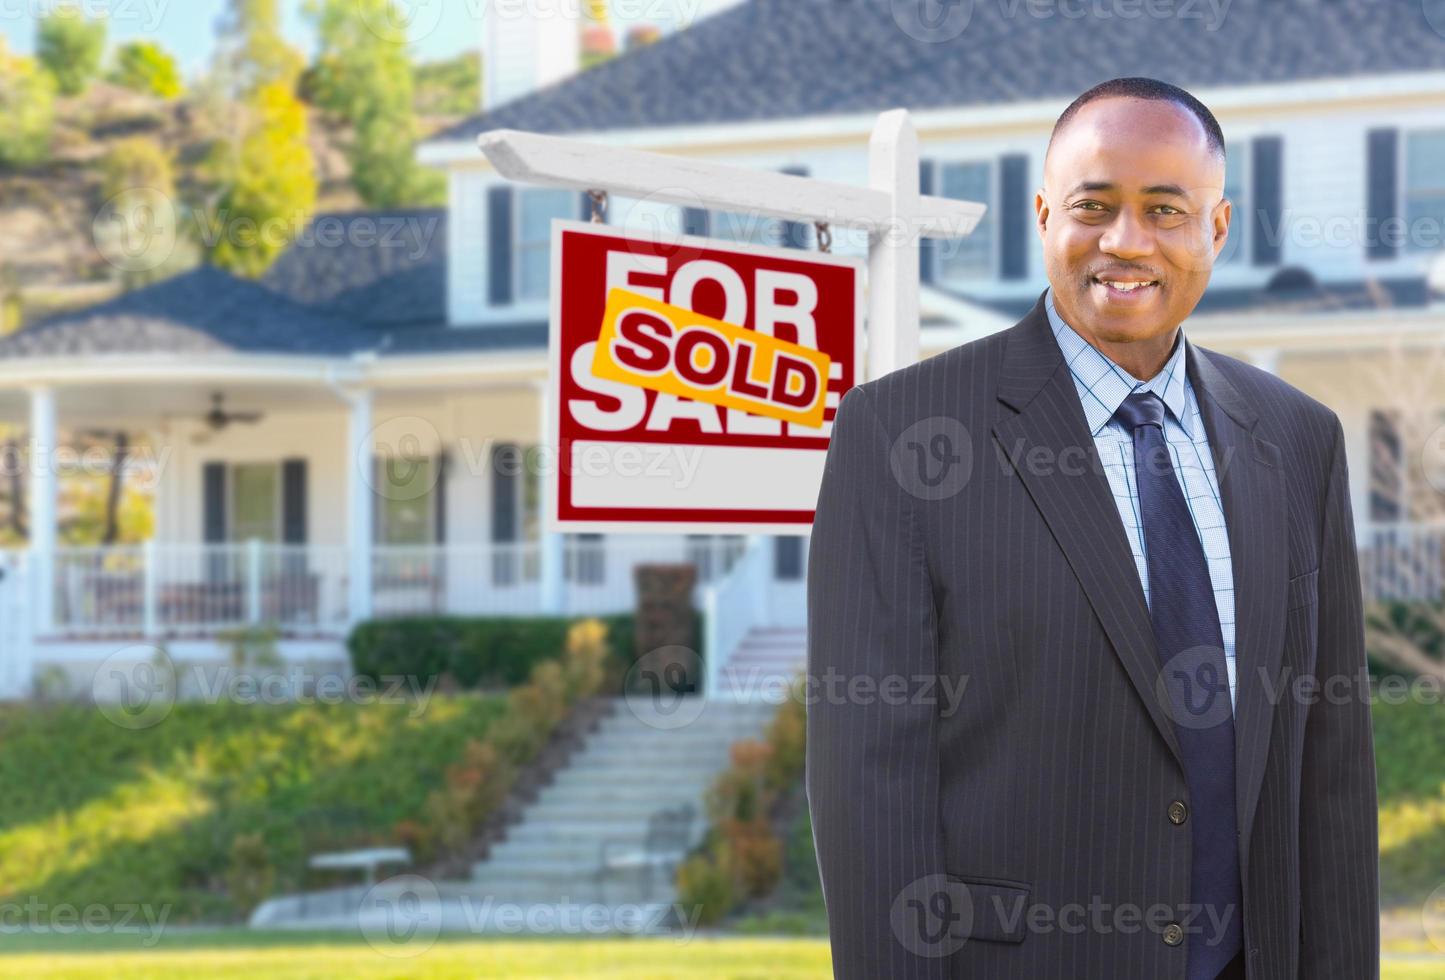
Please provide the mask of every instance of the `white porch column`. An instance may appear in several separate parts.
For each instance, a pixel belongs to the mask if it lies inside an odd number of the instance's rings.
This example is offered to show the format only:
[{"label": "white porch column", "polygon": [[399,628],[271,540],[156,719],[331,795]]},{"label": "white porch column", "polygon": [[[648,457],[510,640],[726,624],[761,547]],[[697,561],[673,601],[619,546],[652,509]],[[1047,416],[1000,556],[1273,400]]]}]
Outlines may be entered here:
[{"label": "white porch column", "polygon": [[349,620],[354,623],[370,618],[372,605],[372,561],[374,492],[373,487],[373,397],[370,390],[347,391],[346,395],[350,408],[348,424],[347,489],[347,526],[348,600]]},{"label": "white porch column", "polygon": [[1280,359],[1280,348],[1259,348],[1248,351],[1248,360],[1252,365],[1277,376]]},{"label": "white porch column", "polygon": [[47,387],[35,387],[30,390],[30,444],[29,517],[28,528],[35,594],[33,626],[36,633],[50,633],[54,624],[53,602],[55,591],[55,549],[57,537],[57,478],[55,454],[57,441],[57,415],[54,391]]},{"label": "white porch column", "polygon": [[539,499],[542,512],[540,521],[539,562],[540,612],[544,614],[559,614],[563,612],[565,594],[564,567],[564,536],[554,529],[556,478],[561,463],[559,446],[551,442],[553,432],[548,381],[542,380],[534,384],[539,406],[539,465],[543,466],[539,478]]}]

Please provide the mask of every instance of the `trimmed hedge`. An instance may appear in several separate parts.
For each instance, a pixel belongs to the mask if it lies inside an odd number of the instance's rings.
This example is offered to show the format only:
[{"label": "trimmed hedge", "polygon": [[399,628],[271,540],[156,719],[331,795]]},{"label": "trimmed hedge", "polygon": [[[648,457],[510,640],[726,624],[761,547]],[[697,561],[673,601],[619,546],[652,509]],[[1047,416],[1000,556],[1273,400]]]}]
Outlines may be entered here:
[{"label": "trimmed hedge", "polygon": [[[496,617],[432,616],[374,620],[356,626],[346,642],[354,672],[372,679],[403,676],[423,685],[448,673],[461,689],[513,687],[526,681],[536,664],[555,657],[565,648],[568,629],[582,619],[598,619],[606,626],[609,650],[607,670],[608,688],[615,690],[634,661],[635,625],[632,613],[590,617],[574,616]],[[694,649],[701,651],[702,616],[695,616]]]}]

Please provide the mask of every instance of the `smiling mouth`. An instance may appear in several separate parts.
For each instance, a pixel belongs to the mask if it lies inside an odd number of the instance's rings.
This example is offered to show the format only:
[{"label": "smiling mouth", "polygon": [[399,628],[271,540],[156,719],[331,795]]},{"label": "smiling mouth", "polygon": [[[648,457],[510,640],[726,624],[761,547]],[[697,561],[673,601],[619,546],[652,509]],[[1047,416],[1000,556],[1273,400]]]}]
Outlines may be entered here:
[{"label": "smiling mouth", "polygon": [[1096,276],[1091,278],[1092,282],[1117,291],[1129,293],[1158,286],[1160,281],[1154,280],[1101,278]]}]

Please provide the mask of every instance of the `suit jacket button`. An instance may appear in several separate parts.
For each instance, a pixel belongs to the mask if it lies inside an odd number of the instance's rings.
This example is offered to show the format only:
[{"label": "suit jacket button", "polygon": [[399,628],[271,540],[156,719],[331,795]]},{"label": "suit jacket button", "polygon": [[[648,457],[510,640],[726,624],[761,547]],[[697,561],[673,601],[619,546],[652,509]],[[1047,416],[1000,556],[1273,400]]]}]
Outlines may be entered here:
[{"label": "suit jacket button", "polygon": [[1168,811],[1168,817],[1171,822],[1176,825],[1181,825],[1187,820],[1187,807],[1183,801],[1175,800],[1169,804]]},{"label": "suit jacket button", "polygon": [[1183,941],[1184,935],[1182,927],[1176,923],[1169,923],[1163,931],[1163,941],[1170,946],[1179,946]]}]

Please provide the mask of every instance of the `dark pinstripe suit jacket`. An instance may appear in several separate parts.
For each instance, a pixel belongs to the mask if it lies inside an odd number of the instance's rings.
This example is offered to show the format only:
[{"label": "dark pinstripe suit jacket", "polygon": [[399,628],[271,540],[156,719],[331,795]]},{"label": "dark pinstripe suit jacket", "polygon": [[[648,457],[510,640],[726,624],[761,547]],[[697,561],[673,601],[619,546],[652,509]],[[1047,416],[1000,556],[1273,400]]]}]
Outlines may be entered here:
[{"label": "dark pinstripe suit jacket", "polygon": [[[848,390],[838,408],[817,508],[808,567],[808,703],[806,784],[838,978],[1183,979],[1188,947],[1164,942],[1167,922],[1203,929],[1188,913],[1191,849],[1189,825],[1170,820],[1171,803],[1189,799],[1170,707],[1155,691],[1158,662],[1149,615],[1124,531],[1069,372],[1047,323],[1042,294],[1028,316],[1008,329]],[[1376,788],[1358,571],[1341,426],[1334,412],[1264,371],[1190,345],[1188,363],[1220,477],[1237,592],[1237,796],[1249,980],[1365,980],[1379,976]]]}]

